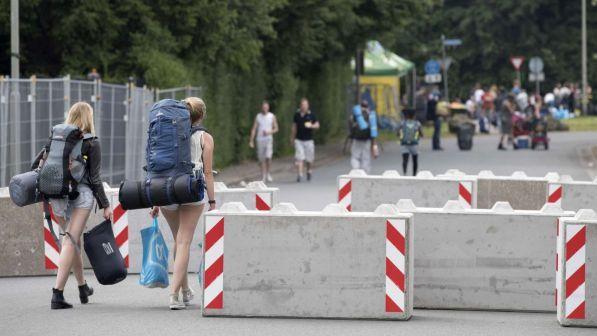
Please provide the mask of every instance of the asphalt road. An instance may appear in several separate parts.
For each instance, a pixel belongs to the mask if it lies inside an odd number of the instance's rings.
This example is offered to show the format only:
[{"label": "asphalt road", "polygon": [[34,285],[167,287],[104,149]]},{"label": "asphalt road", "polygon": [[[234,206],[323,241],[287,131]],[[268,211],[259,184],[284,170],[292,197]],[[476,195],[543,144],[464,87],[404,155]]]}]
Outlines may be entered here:
[{"label": "asphalt road", "polygon": [[[73,278],[67,286],[66,297],[76,305],[74,309],[63,311],[50,311],[49,303],[54,277],[0,278],[0,335],[98,335],[105,336],[128,335],[153,335],[162,336],[183,334],[208,335],[391,335],[401,334],[422,335],[595,335],[595,329],[562,328],[557,322],[555,314],[536,313],[452,311],[415,310],[412,320],[405,322],[340,320],[237,318],[201,318],[199,303],[184,311],[171,311],[167,310],[168,290],[146,289],[138,285],[138,276],[130,276],[123,283],[113,286],[99,286],[92,275],[88,273],[89,282],[97,289],[89,305],[83,306],[77,303],[76,286]],[[584,181],[594,175],[592,168],[579,160],[578,149],[597,143],[597,133],[564,133],[552,134],[553,142],[549,151],[532,151],[528,150],[497,152],[495,136],[477,137],[472,152],[458,152],[454,138],[444,140],[444,152],[430,152],[427,140],[421,144],[420,168],[436,174],[454,167],[471,174],[488,168],[497,174],[508,174],[521,169],[531,176],[541,176],[552,170]],[[280,201],[293,202],[299,209],[318,210],[336,200],[336,175],[350,171],[347,158],[316,169],[313,181],[296,184],[292,172],[274,176],[281,191]],[[373,174],[389,169],[399,169],[401,158],[397,144],[386,144],[382,157],[375,161]],[[199,287],[194,273],[191,278],[195,288]]]}]

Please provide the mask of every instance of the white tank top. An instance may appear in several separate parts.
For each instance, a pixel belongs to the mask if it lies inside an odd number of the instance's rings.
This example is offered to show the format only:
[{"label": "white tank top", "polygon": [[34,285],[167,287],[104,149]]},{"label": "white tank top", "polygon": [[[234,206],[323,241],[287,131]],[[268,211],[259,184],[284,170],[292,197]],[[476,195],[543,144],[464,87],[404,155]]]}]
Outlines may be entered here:
[{"label": "white tank top", "polygon": [[268,135],[264,135],[264,131],[270,132],[273,130],[273,126],[274,114],[269,112],[265,115],[261,112],[256,115],[257,129],[257,139],[260,140],[270,139],[274,137],[270,134]]},{"label": "white tank top", "polygon": [[190,143],[191,159],[192,163],[195,165],[194,170],[199,170],[203,171],[203,160],[202,156],[203,150],[203,136],[204,132],[203,130],[199,130],[192,135]]}]

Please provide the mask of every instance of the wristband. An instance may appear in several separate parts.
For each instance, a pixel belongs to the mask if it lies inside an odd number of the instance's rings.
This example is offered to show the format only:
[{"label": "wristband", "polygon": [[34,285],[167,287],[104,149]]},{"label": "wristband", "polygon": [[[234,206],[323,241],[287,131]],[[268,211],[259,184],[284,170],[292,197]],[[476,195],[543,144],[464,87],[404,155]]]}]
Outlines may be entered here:
[{"label": "wristband", "polygon": [[216,201],[214,200],[209,200],[208,203],[211,204],[216,204]]}]

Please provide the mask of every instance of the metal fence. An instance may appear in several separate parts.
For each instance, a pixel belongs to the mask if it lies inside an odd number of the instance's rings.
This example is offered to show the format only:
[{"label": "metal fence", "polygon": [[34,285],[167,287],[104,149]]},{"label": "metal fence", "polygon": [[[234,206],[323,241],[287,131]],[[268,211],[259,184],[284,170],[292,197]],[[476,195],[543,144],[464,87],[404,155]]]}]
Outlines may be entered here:
[{"label": "metal fence", "polygon": [[76,102],[83,101],[88,102],[94,109],[94,117],[96,132],[102,146],[102,174],[104,180],[114,186],[124,179],[138,179],[143,177],[144,151],[146,143],[147,113],[157,99],[171,98],[180,99],[186,96],[200,96],[201,90],[196,87],[185,87],[162,90],[156,89],[152,90],[131,85],[110,84],[99,81],[71,80],[69,76],[58,79],[13,79],[0,77],[0,187],[6,186],[12,176],[29,169],[32,159],[48,140],[52,126],[63,122],[70,106]]}]

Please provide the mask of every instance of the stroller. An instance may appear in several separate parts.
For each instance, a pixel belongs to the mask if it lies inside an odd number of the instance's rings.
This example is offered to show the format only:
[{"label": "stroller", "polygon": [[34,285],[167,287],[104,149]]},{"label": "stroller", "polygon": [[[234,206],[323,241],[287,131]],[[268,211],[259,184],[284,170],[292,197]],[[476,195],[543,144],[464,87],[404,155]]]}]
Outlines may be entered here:
[{"label": "stroller", "polygon": [[531,147],[533,150],[536,149],[539,144],[543,144],[545,150],[549,150],[549,139],[547,135],[548,127],[547,121],[544,116],[540,118],[534,118],[531,122]]},{"label": "stroller", "polygon": [[516,112],[512,117],[512,126],[513,124],[512,133],[514,140],[516,149],[525,149],[531,147],[531,126],[529,122],[525,118],[524,114]]}]

